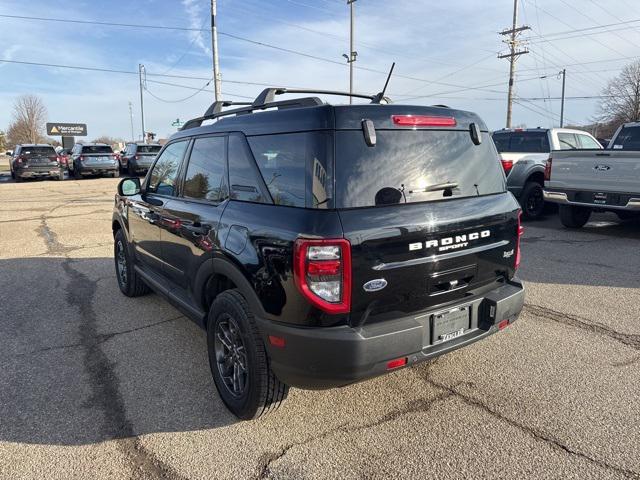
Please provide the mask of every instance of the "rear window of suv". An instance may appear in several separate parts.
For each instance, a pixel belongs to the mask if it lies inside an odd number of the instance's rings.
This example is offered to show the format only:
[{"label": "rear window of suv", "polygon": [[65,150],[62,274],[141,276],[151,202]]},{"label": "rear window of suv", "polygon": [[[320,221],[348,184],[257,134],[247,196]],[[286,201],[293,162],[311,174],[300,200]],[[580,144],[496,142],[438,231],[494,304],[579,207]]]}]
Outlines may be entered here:
[{"label": "rear window of suv", "polygon": [[94,145],[92,146],[83,146],[82,149],[82,153],[90,154],[94,154],[113,153],[112,147],[108,146],[100,146]]},{"label": "rear window of suv", "polygon": [[[483,133],[481,145],[474,145],[467,130],[461,131],[417,130],[413,131],[377,130],[377,144],[371,148],[365,144],[362,131],[336,131],[336,196],[336,208],[348,208],[442,200],[501,193],[505,191],[505,182],[498,157],[488,134]],[[424,191],[434,187],[438,188],[444,185],[448,187],[431,191]]]},{"label": "rear window of suv", "polygon": [[503,132],[495,132],[492,137],[498,151],[501,153],[505,152],[510,153],[546,153],[550,152],[550,148],[547,131],[541,131]]},{"label": "rear window of suv", "polygon": [[34,147],[27,146],[22,147],[20,154],[24,155],[35,156],[55,156],[56,153],[53,147],[47,146],[32,146]]},{"label": "rear window of suv", "polygon": [[137,150],[138,153],[156,153],[160,151],[162,146],[158,145],[138,145]]},{"label": "rear window of suv", "polygon": [[611,149],[640,150],[640,126],[628,126],[622,128],[619,134],[617,135]]}]

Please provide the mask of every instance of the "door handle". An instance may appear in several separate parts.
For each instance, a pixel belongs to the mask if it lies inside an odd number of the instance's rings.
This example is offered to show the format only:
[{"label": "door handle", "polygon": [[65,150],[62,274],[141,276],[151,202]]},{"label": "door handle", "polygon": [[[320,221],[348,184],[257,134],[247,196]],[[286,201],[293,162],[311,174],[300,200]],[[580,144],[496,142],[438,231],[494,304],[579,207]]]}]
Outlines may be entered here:
[{"label": "door handle", "polygon": [[184,227],[190,232],[197,235],[208,235],[212,227],[208,224],[202,224],[199,222],[194,222],[192,225],[188,225]]}]

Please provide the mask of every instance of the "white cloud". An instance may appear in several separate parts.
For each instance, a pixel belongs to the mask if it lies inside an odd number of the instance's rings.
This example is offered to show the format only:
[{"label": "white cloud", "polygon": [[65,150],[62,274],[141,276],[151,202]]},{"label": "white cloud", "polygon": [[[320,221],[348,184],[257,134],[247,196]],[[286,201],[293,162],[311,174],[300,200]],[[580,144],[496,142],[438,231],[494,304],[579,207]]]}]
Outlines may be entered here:
[{"label": "white cloud", "polygon": [[[188,16],[190,28],[201,29],[207,24],[206,19],[210,17],[210,12],[206,11],[203,7],[203,2],[196,0],[182,0],[182,3]],[[205,41],[205,37],[202,31],[190,31],[189,35],[191,42],[202,50],[205,54],[211,54],[211,50]],[[204,5],[207,5],[206,1]]]}]

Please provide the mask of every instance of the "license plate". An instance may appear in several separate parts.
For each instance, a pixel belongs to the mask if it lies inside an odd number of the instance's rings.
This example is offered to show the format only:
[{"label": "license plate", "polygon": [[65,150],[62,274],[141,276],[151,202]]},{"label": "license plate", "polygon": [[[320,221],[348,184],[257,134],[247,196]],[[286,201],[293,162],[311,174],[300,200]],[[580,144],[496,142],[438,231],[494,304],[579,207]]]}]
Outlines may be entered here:
[{"label": "license plate", "polygon": [[433,316],[433,332],[432,343],[446,342],[463,335],[470,325],[470,306],[460,307],[436,314]]},{"label": "license plate", "polygon": [[596,204],[606,204],[607,202],[607,194],[605,193],[594,193],[593,198],[593,202]]}]

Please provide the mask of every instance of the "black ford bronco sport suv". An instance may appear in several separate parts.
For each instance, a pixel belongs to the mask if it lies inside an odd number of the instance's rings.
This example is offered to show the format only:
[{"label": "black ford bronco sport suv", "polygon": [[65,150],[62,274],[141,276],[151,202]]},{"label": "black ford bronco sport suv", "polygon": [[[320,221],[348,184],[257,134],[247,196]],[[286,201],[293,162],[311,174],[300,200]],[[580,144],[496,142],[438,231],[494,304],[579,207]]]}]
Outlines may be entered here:
[{"label": "black ford bronco sport suv", "polygon": [[504,173],[485,124],[475,114],[446,108],[388,104],[381,94],[370,97],[372,104],[333,106],[313,97],[277,101],[276,94],[331,92],[268,88],[252,103],[225,110],[232,102],[215,102],[203,116],[190,121],[164,146],[143,182],[136,177],[120,181],[113,217],[115,264],[119,287],[126,296],[139,296],[153,289],[207,330],[210,369],[222,399],[233,413],[246,420],[274,410],[287,395],[289,386],[310,389],[339,387],[417,363],[483,339],[516,321],[524,303],[524,289],[515,275],[520,259],[520,209],[514,197],[506,191]]}]

